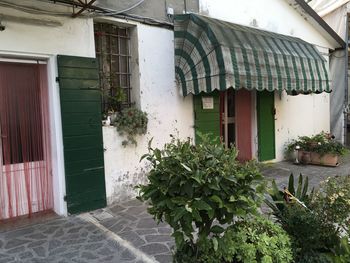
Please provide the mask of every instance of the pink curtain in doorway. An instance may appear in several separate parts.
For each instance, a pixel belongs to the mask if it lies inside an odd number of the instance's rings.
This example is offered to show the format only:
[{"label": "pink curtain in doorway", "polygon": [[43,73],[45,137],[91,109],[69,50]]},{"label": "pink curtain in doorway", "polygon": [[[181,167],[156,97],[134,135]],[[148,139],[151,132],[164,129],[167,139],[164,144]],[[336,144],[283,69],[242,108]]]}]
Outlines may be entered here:
[{"label": "pink curtain in doorway", "polygon": [[0,62],[0,147],[0,220],[25,215],[31,215],[31,213],[52,209],[53,205],[51,153],[48,96],[48,88],[47,69],[46,65],[23,63],[14,63]]}]

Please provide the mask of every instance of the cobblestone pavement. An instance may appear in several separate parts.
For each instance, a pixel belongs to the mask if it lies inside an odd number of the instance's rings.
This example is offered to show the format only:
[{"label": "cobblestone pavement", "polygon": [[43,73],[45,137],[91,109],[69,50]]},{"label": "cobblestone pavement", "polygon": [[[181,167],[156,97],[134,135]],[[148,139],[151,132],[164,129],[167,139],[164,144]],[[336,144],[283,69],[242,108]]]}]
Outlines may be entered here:
[{"label": "cobblestone pavement", "polygon": [[144,261],[138,260],[134,254],[114,240],[110,238],[102,231],[92,223],[85,221],[78,217],[72,216],[67,218],[61,218],[38,224],[4,232],[0,232],[0,263],[11,263],[15,262],[28,263],[89,263],[93,262],[104,263],[115,263],[119,262],[140,263]]},{"label": "cobblestone pavement", "polygon": [[108,229],[130,243],[135,247],[153,258],[157,262],[164,263],[168,263],[172,262],[171,251],[174,244],[173,238],[171,236],[171,230],[169,226],[163,223],[157,224],[147,212],[146,206],[141,202],[137,200],[132,200],[130,201],[116,204],[108,208],[99,210],[90,214],[101,224]]},{"label": "cobblestone pavement", "polygon": [[309,186],[310,190],[313,187],[317,188],[320,182],[330,177],[337,176],[335,175],[341,176],[350,175],[350,154],[343,157],[342,156],[339,166],[335,167],[320,166],[314,165],[296,165],[291,162],[286,161],[273,164],[266,165],[261,169],[266,179],[270,180],[275,179],[277,185],[281,186],[287,186],[289,177],[292,172],[294,174],[295,178],[299,176],[300,173],[308,177],[309,181]]},{"label": "cobblestone pavement", "polygon": [[[63,263],[78,262],[132,263],[151,262],[168,263],[172,262],[171,254],[174,244],[170,227],[163,223],[157,224],[147,212],[144,204],[137,200],[132,200],[115,204],[103,209],[79,216],[50,220],[46,222],[14,230],[0,232],[0,263],[11,263],[15,262],[32,263]],[[297,175],[301,173],[309,178],[310,186],[317,186],[319,182],[330,176],[350,174],[350,155],[343,159],[338,167],[331,167],[295,165],[289,162],[283,162],[274,164],[264,165],[262,169],[263,173],[268,180],[275,179],[280,186],[287,184],[290,173]]]}]

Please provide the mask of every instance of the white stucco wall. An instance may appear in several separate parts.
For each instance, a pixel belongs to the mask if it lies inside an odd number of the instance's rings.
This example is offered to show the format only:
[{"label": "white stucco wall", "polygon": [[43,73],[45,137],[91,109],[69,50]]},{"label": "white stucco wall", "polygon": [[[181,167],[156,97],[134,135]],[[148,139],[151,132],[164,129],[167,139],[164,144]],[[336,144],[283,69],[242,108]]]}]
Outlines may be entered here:
[{"label": "white stucco wall", "polygon": [[191,96],[184,98],[179,94],[175,84],[174,57],[174,39],[173,32],[170,30],[138,24],[133,33],[131,41],[137,41],[137,45],[133,51],[133,63],[138,64],[131,67],[135,70],[132,73],[133,82],[139,82],[139,87],[136,87],[136,92],[139,96],[134,92],[134,98],[136,98],[136,104],[140,106],[142,110],[147,112],[149,121],[147,135],[138,138],[138,145],[124,148],[121,144],[122,140],[114,127],[104,127],[103,130],[105,153],[105,164],[106,182],[108,202],[121,200],[135,195],[134,185],[144,182],[145,178],[145,163],[139,163],[140,157],[147,152],[148,141],[153,138],[152,145],[161,147],[165,143],[170,141],[170,134],[176,135],[181,138],[193,137],[194,133],[193,128],[193,109]]},{"label": "white stucco wall", "polygon": [[[103,133],[105,152],[105,174],[108,203],[135,195],[134,185],[145,181],[145,163],[139,163],[140,157],[147,152],[148,141],[153,138],[153,146],[161,146],[170,140],[169,134],[173,134],[182,138],[193,137],[193,118],[192,99],[189,95],[185,100],[178,92],[175,83],[174,60],[174,42],[173,31],[157,27],[153,27],[118,19],[98,18],[95,20],[126,25],[131,27],[132,67],[132,99],[137,106],[148,113],[149,122],[147,135],[139,138],[137,147],[131,146],[124,148],[121,144],[123,139],[118,134],[115,127],[103,127]],[[6,29],[0,33],[0,56],[22,58],[43,58],[48,60],[50,98],[52,126],[54,193],[55,211],[62,216],[67,213],[66,204],[63,200],[65,189],[62,132],[59,96],[59,87],[55,80],[57,73],[56,54],[91,57],[95,57],[93,23],[93,18],[78,18],[32,15],[6,8],[0,8],[0,14],[11,16],[11,20],[1,20]],[[44,26],[35,23],[13,22],[14,17],[20,17],[40,19],[44,19],[59,24],[55,26]],[[72,12],[67,8],[60,8],[59,11]]]},{"label": "white stucco wall", "polygon": [[[0,57],[12,57],[22,59],[35,58],[39,58],[47,60],[48,66],[51,127],[53,170],[54,211],[60,215],[66,215],[67,211],[66,204],[63,199],[65,195],[65,185],[62,136],[62,130],[60,110],[59,89],[58,85],[55,80],[57,76],[57,68],[56,55],[70,55],[91,57],[95,56],[94,46],[93,23],[93,19],[73,19],[69,17],[57,17],[37,15],[33,15],[8,8],[0,7],[0,14],[4,14],[2,24],[6,27],[4,31],[0,32]],[[48,26],[39,24],[41,19],[57,22],[57,26]],[[60,11],[72,12],[70,8],[60,8]],[[16,21],[17,18],[35,19],[31,20]],[[23,3],[28,4],[29,2],[22,1]],[[9,20],[6,16],[10,16]]]},{"label": "white stucco wall", "polygon": [[[300,38],[315,45],[328,61],[328,49],[333,47],[321,34],[284,0],[252,0],[243,2],[239,0],[200,0],[200,5],[201,13],[212,17],[248,26],[253,26],[262,29],[278,33]],[[284,92],[281,96],[276,93],[275,100],[276,113],[275,118],[276,156],[275,161],[279,161],[284,159],[284,150],[287,142],[302,135],[312,135],[324,131],[329,132],[330,128],[330,103],[329,94],[289,96]],[[253,138],[255,154],[257,156],[257,137]],[[256,119],[253,124],[254,130],[256,130]]]}]

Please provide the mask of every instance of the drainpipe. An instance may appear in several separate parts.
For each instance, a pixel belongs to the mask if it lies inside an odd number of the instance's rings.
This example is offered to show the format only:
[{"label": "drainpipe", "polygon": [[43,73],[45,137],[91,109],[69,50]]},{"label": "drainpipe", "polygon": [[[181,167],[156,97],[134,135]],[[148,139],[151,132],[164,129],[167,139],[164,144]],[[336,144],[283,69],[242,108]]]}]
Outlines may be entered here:
[{"label": "drainpipe", "polygon": [[348,80],[349,58],[348,59],[349,47],[349,17],[347,12],[346,19],[346,38],[345,43],[346,41],[345,54],[345,90],[344,107],[345,105],[344,114],[344,143],[346,146],[349,142],[347,140],[347,121],[348,123],[347,117],[349,109],[349,104],[348,97],[349,93]]}]

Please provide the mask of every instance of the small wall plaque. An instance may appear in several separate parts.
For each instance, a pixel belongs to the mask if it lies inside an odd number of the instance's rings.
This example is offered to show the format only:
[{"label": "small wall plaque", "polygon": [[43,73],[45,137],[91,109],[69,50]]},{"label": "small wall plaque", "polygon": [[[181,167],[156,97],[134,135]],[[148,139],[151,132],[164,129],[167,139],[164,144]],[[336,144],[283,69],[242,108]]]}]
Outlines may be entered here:
[{"label": "small wall plaque", "polygon": [[213,97],[202,97],[202,105],[203,109],[214,109],[214,101]]}]

